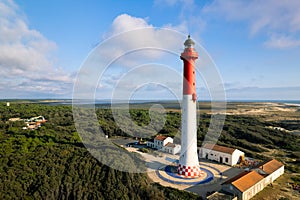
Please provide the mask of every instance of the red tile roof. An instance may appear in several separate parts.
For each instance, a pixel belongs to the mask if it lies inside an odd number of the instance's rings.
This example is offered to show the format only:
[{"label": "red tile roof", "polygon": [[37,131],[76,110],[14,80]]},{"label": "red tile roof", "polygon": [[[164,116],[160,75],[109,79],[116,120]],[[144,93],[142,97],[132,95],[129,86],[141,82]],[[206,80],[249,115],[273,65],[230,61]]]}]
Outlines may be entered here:
[{"label": "red tile roof", "polygon": [[216,145],[208,143],[206,143],[203,147],[203,148],[210,149],[216,151],[225,153],[229,154],[233,154],[233,153],[236,149],[223,146]]},{"label": "red tile roof", "polygon": [[164,146],[171,147],[172,147],[172,148],[176,146],[174,143],[169,142]]},{"label": "red tile roof", "polygon": [[283,166],[284,165],[280,162],[274,159],[273,159],[271,160],[270,160],[258,166],[258,168],[262,170],[268,174],[271,174]]},{"label": "red tile roof", "polygon": [[242,192],[244,192],[246,191],[259,182],[265,178],[255,171],[249,171],[247,172],[243,172],[240,174],[230,179],[223,183],[224,184],[231,184],[235,186],[236,188]]},{"label": "red tile roof", "polygon": [[157,136],[153,139],[163,141],[168,137],[165,136],[159,135]]}]

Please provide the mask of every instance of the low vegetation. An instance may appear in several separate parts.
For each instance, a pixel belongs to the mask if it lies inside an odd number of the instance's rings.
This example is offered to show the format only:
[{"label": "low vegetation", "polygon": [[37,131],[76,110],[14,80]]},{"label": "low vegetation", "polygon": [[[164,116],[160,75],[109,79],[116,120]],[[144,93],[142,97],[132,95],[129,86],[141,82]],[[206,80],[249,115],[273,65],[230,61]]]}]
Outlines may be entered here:
[{"label": "low vegetation", "polygon": [[[136,174],[117,171],[102,164],[92,157],[82,143],[74,125],[72,111],[72,107],[60,105],[55,106],[35,104],[24,104],[13,103],[9,108],[2,102],[0,110],[0,199],[17,198],[30,199],[34,198],[59,199],[75,198],[82,199],[193,199],[200,198],[193,194],[175,189],[163,187],[150,181],[145,174]],[[226,117],[224,128],[218,142],[219,144],[238,148],[246,152],[247,156],[258,158],[277,157],[285,162],[287,169],[293,172],[299,172],[299,135],[294,135],[283,131],[271,129],[267,126],[278,126],[278,122],[266,121],[248,116],[237,116],[231,115]],[[97,108],[96,112],[100,126],[107,136],[130,136],[131,134],[120,129],[115,122],[110,109]],[[174,137],[180,132],[181,113],[176,111],[169,111],[166,116],[165,126],[158,133]],[[23,130],[24,122],[10,122],[9,118],[27,118],[43,115],[49,121],[37,130]],[[130,114],[135,124],[146,127],[150,122],[149,110],[140,108],[130,109]],[[198,145],[200,145],[208,129],[211,115],[202,113],[200,117],[198,128]],[[276,149],[277,155],[267,154]],[[299,182],[297,177],[294,182]]]},{"label": "low vegetation", "polygon": [[[166,188],[151,182],[145,174],[129,173],[118,171],[100,163],[94,158],[90,154],[82,144],[74,126],[72,116],[72,110],[70,106],[52,106],[33,104],[13,104],[9,107],[0,104],[0,193],[0,199],[175,199],[199,199],[199,197],[190,193],[170,188]],[[49,121],[37,130],[22,130],[23,122],[9,122],[8,119],[14,117],[28,118],[40,115],[42,115]]]}]

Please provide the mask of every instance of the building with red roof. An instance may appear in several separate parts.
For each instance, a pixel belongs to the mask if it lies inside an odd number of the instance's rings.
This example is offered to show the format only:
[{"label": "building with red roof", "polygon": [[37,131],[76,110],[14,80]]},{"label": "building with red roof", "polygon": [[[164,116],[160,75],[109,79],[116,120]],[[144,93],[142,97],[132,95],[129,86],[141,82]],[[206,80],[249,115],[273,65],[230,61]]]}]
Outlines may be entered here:
[{"label": "building with red roof", "polygon": [[257,168],[251,171],[246,171],[222,183],[222,190],[226,192],[230,193],[234,196],[236,196],[238,200],[248,200],[254,196],[256,194],[262,190],[269,184],[271,183],[284,173],[284,165],[280,162],[274,159],[272,159],[262,164]]},{"label": "building with red roof", "polygon": [[237,149],[223,146],[218,145],[209,143],[205,143],[200,149],[199,147],[199,156],[200,158],[204,158],[209,160],[213,160],[218,162],[232,166],[237,164],[244,159],[244,152],[241,151]]},{"label": "building with red roof", "polygon": [[161,135],[158,135],[152,140],[147,141],[147,146],[153,148],[160,150],[164,152],[171,153],[171,154],[175,154],[179,153],[181,149],[181,145],[173,143],[173,138]]}]

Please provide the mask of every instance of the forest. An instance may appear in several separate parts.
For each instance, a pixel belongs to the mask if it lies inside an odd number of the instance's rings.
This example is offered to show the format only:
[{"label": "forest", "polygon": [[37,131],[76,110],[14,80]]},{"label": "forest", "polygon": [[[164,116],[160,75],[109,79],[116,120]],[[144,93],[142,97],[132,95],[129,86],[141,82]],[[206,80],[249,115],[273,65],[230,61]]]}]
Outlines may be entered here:
[{"label": "forest", "polygon": [[[83,145],[77,132],[74,125],[71,106],[52,106],[36,104],[13,104],[8,108],[3,102],[0,106],[0,169],[0,199],[202,199],[191,193],[161,186],[158,184],[151,182],[145,174],[120,172],[100,163],[93,157],[90,154]],[[9,119],[19,117],[24,119],[40,115],[44,116],[48,121],[43,126],[36,130],[23,130],[24,122],[20,121],[10,123]],[[117,130],[111,123],[110,118],[104,119],[99,119],[100,121],[107,120],[107,125],[106,129],[110,131]],[[112,135],[118,132],[111,132]]]},{"label": "forest", "polygon": [[[0,102],[0,181],[0,199],[75,199],[198,199],[202,199],[191,193],[161,186],[150,181],[146,174],[120,172],[102,164],[90,154],[84,146],[74,124],[71,105],[50,105],[27,103],[12,103],[8,108],[4,102]],[[218,142],[219,144],[238,148],[246,152],[247,156],[264,159],[268,156],[263,153],[272,149],[276,149],[295,159],[295,162],[286,163],[288,170],[296,172],[300,170],[298,166],[299,156],[299,135],[288,134],[282,131],[269,129],[268,126],[278,126],[277,122],[267,122],[253,117],[228,115],[221,135]],[[97,108],[96,113],[100,126],[104,133],[110,137],[119,136],[131,137],[131,134],[120,129],[114,120],[111,109]],[[166,113],[165,126],[157,133],[175,137],[180,129],[181,112],[171,110]],[[24,121],[13,122],[8,119],[18,117],[24,119],[40,115],[44,116],[48,121],[36,130],[24,130]],[[151,122],[148,109],[139,107],[130,109],[130,115],[136,125],[145,126]],[[198,130],[198,145],[200,146],[207,131],[211,116],[203,112],[199,117]]]}]

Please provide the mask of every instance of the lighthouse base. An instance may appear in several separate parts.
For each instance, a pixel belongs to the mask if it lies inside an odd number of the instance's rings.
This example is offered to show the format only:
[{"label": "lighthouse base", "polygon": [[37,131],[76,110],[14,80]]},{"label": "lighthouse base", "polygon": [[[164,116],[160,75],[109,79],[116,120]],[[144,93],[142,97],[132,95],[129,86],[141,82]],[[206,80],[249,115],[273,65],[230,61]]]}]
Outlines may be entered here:
[{"label": "lighthouse base", "polygon": [[202,176],[203,175],[202,171],[201,171],[199,166],[187,166],[179,164],[178,167],[178,174],[184,176],[186,178],[197,178]]}]

